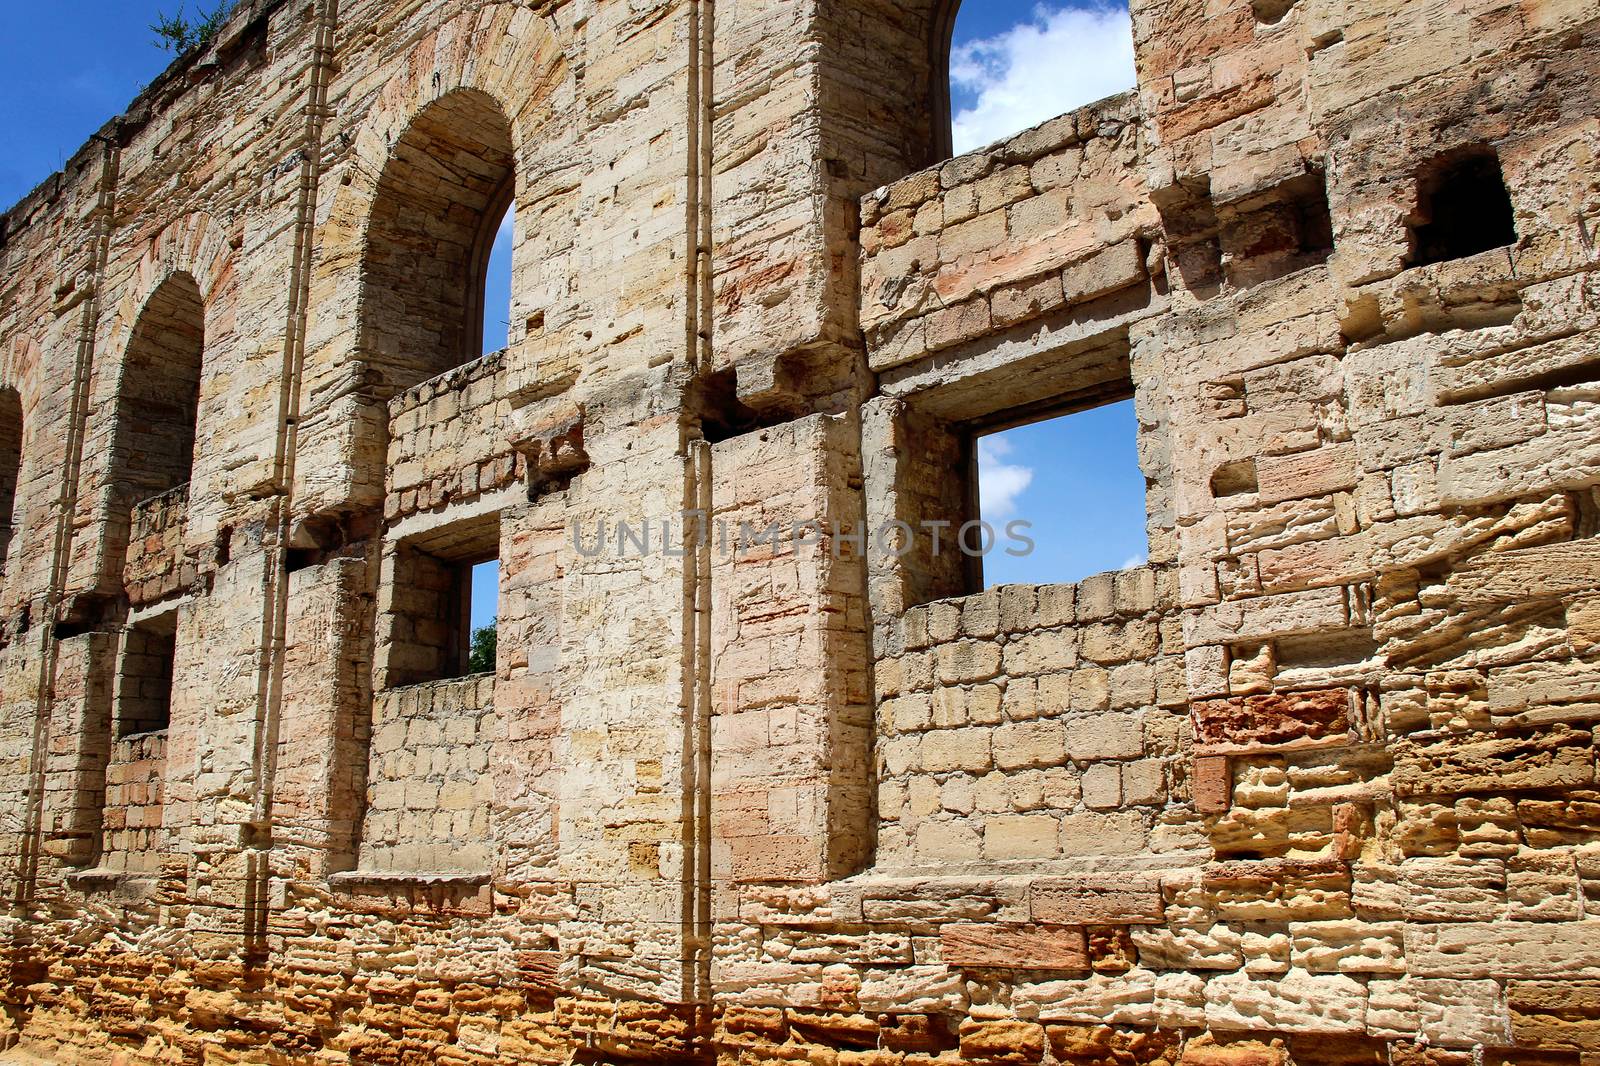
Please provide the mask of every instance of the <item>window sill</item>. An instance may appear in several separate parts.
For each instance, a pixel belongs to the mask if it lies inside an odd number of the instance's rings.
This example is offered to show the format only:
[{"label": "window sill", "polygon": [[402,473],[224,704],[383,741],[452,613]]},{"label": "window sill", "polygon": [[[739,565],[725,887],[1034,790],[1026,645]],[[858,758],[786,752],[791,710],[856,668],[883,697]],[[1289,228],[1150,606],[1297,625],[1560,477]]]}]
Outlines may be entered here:
[{"label": "window sill", "polygon": [[166,728],[142,731],[119,736],[115,743],[121,745],[129,745],[144,741],[156,739],[165,739],[170,731]]}]

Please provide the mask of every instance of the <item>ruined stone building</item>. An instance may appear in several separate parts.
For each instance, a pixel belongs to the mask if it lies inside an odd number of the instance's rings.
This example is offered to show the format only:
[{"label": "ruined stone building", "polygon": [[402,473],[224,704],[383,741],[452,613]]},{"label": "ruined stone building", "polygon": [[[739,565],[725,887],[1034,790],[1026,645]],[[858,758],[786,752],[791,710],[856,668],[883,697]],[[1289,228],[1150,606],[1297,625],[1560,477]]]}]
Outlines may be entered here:
[{"label": "ruined stone building", "polygon": [[[0,1033],[36,1054],[99,1063],[806,1063],[818,1066],[1588,1066],[1600,1061],[1600,321],[1600,9],[1593,0],[1133,0],[1139,88],[952,160],[946,62],[955,0],[247,0],[206,47],[180,61],[0,223],[0,693]],[[928,544],[928,525],[974,519],[974,435],[1135,398],[1150,564],[1066,585],[985,586],[979,565]],[[517,207],[510,346],[478,356],[487,231],[508,202]],[[465,676],[465,573],[486,558],[501,564],[497,669]]]}]

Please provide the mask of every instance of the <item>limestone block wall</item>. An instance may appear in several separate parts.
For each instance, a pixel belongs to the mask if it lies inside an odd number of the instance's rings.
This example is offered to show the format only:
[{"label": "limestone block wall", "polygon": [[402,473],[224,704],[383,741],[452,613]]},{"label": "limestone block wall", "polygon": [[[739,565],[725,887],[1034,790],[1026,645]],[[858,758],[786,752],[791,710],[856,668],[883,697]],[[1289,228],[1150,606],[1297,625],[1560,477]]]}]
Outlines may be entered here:
[{"label": "limestone block wall", "polygon": [[490,355],[439,379],[431,380],[394,399],[390,405],[390,494],[385,506],[386,516],[391,521],[422,511],[438,510],[448,501],[472,499],[482,493],[491,492],[517,480],[517,459],[510,442],[499,432],[508,412],[508,403],[502,398],[504,369],[501,359]]},{"label": "limestone block wall", "polygon": [[862,512],[849,480],[858,466],[855,424],[841,417],[816,416],[712,445],[708,456],[712,469],[712,505],[704,532],[712,558],[711,665],[713,679],[710,777],[713,794],[713,873],[732,882],[821,881],[855,872],[872,852],[874,828],[871,789],[871,692]]},{"label": "limestone block wall", "polygon": [[464,680],[430,683],[387,691],[374,698],[368,795],[358,867],[359,873],[486,873],[491,853],[490,809],[492,775],[487,771],[499,726],[494,711],[493,678],[469,678]]},{"label": "limestone block wall", "polygon": [[1146,282],[1148,249],[1157,232],[1157,220],[1137,167],[1143,151],[1137,101],[1129,95],[1057,119],[991,150],[976,152],[874,192],[862,201],[862,326],[869,342],[871,367],[881,373],[926,356]]},{"label": "limestone block wall", "polygon": [[133,513],[127,560],[122,578],[132,605],[141,606],[158,602],[179,591],[195,579],[197,567],[184,553],[184,533],[189,501],[185,486],[135,506]]},{"label": "limestone block wall", "polygon": [[[22,443],[0,601],[0,1041],[73,1062],[819,1063],[823,1066],[1583,1066],[1600,1053],[1596,811],[1595,447],[1600,20],[1581,0],[1133,0],[1139,88],[957,159],[941,159],[947,2],[253,0],[204,49],[182,58],[37,191],[0,217],[0,444]],[[1148,515],[1148,564],[1074,584],[986,587],[976,565],[930,550],[920,524],[973,519],[972,442],[994,428],[1132,397]],[[499,558],[499,652],[493,676],[445,679],[460,566]],[[515,207],[510,345],[483,357],[470,342],[474,258],[504,205]],[[912,549],[883,551],[880,533],[909,527]]]},{"label": "limestone block wall", "polygon": [[959,600],[945,600],[906,611],[899,623],[903,654],[878,660],[880,773],[878,869],[932,870],[950,861],[1004,871],[1021,861],[1038,870],[1156,864],[1184,865],[1204,840],[1187,795],[1192,743],[1178,616],[1158,607],[1171,602],[1169,574],[1142,569],[1093,578],[1078,586],[1003,586]]},{"label": "limestone block wall", "polygon": [[106,807],[104,855],[102,861],[106,869],[119,872],[159,870],[164,847],[162,836],[163,788],[166,775],[166,734],[160,732],[144,734],[117,742],[106,775]]}]

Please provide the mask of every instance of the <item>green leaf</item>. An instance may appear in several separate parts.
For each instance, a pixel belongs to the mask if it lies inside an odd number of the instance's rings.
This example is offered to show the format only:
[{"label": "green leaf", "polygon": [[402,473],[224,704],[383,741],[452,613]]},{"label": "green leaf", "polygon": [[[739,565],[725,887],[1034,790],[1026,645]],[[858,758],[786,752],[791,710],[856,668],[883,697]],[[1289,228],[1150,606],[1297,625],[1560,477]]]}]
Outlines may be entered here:
[{"label": "green leaf", "polygon": [[487,626],[476,629],[472,632],[469,671],[474,674],[493,672],[496,668],[497,644],[497,619],[493,619]]}]

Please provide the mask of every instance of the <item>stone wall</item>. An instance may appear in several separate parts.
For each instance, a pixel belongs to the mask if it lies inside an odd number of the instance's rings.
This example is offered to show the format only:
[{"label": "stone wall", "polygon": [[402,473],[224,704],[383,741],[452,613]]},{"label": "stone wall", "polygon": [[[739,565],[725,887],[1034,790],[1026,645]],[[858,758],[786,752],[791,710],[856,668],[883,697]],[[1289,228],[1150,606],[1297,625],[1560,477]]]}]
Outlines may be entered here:
[{"label": "stone wall", "polygon": [[[960,158],[941,161],[943,2],[252,2],[204,49],[182,58],[0,224],[0,492],[15,496],[0,592],[0,1038],[27,1051],[82,1062],[818,1063],[822,1066],[1586,1066],[1600,1054],[1600,806],[1593,733],[1600,667],[1598,220],[1600,18],[1586,0],[1133,0],[1138,88]],[[974,565],[929,547],[922,525],[974,519],[973,439],[996,428],[1132,397],[1148,515],[1148,563],[1074,584],[985,587]],[[479,357],[459,291],[503,202],[516,205],[510,346]],[[494,674],[459,677],[461,567],[492,556],[501,564]]]},{"label": "stone wall", "polygon": [[133,509],[127,561],[124,566],[123,581],[132,605],[141,606],[156,603],[181,590],[195,579],[197,567],[184,553],[184,525],[188,510],[188,495],[185,485],[136,505]]},{"label": "stone wall", "polygon": [[435,682],[386,691],[374,699],[368,793],[358,873],[487,873],[490,854],[492,782],[488,767],[497,728],[493,700],[494,678],[471,678],[459,681]]},{"label": "stone wall", "polygon": [[1169,574],[1142,569],[1092,578],[1079,586],[1002,586],[963,599],[940,601],[904,612],[895,641],[905,653],[879,660],[879,868],[932,870],[950,862],[1012,871],[1020,861],[1039,871],[1190,864],[1204,837],[1198,820],[1181,806],[1188,792],[1190,734],[1178,615],[1156,610],[1171,599]]},{"label": "stone wall", "polygon": [[163,786],[167,771],[165,731],[146,733],[117,741],[110,757],[106,773],[106,816],[104,826],[103,863],[107,870],[118,873],[159,870],[165,843],[162,838]]},{"label": "stone wall", "polygon": [[992,151],[973,153],[879,190],[862,201],[862,326],[868,338],[872,369],[881,372],[1146,282],[1148,241],[1158,233],[1156,215],[1138,169],[1142,140],[1137,103],[1131,94],[1051,121]]}]

